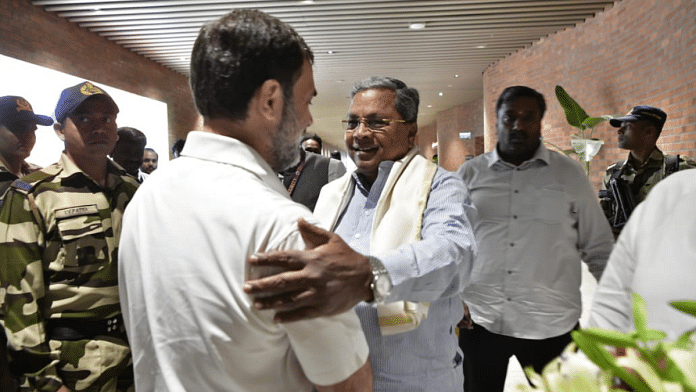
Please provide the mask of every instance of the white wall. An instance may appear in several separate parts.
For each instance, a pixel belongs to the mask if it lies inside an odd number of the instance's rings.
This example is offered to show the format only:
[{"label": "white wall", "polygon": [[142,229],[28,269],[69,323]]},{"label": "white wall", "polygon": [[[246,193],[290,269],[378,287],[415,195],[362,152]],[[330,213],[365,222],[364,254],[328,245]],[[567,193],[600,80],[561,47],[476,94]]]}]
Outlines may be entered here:
[{"label": "white wall", "polygon": [[[3,76],[0,96],[12,95],[24,97],[32,106],[36,113],[54,117],[55,108],[62,89],[78,84],[85,79],[8,57],[0,55],[0,72]],[[166,165],[169,155],[167,104],[159,101],[134,94],[96,82],[94,84],[104,89],[116,102],[120,110],[117,119],[118,126],[130,126],[143,132],[147,137],[147,145],[159,153],[160,165]],[[63,148],[62,143],[51,127],[39,126],[36,132],[37,141],[31,155],[26,161],[43,166],[46,166],[57,161]]]}]

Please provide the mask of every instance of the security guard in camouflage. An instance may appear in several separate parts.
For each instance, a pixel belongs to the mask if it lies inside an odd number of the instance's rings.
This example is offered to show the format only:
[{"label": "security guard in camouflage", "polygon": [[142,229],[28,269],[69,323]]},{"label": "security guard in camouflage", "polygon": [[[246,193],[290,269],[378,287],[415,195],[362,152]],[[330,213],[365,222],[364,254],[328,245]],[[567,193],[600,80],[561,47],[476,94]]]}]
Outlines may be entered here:
[{"label": "security guard in camouflage", "polygon": [[0,200],[13,181],[37,170],[42,168],[24,161],[30,155],[36,140],[37,125],[48,126],[53,124],[53,120],[47,116],[35,114],[30,103],[20,96],[2,96],[0,100]]},{"label": "security guard in camouflage", "polygon": [[21,391],[133,391],[132,360],[122,322],[117,283],[117,255],[123,212],[138,186],[137,181],[106,157],[116,143],[116,123],[117,105],[104,91],[87,81],[63,91],[56,110],[56,132],[65,143],[65,150],[57,163],[14,182],[6,195],[0,214],[0,259],[7,263],[0,270],[0,298],[4,297],[2,308],[11,361],[10,368],[22,381]]},{"label": "security guard in camouflage", "polygon": [[[30,155],[36,140],[37,125],[47,126],[53,124],[53,120],[47,116],[35,114],[29,102],[20,96],[2,96],[0,100],[0,205],[2,204],[3,196],[14,180],[41,169],[41,167],[24,161]],[[0,391],[11,391],[16,390],[15,381],[9,370],[6,351],[7,341],[4,330],[0,329]],[[0,320],[4,316],[0,314]]]},{"label": "security guard in camouflage", "polygon": [[[667,117],[666,113],[658,108],[647,106],[636,106],[627,115],[610,120],[610,124],[618,129],[618,144],[619,148],[630,150],[627,160],[616,163],[608,167],[602,183],[602,190],[608,190],[611,177],[621,179],[630,192],[634,203],[633,207],[644,200],[651,189],[660,181],[673,172],[696,167],[696,162],[681,155],[673,156],[667,155],[657,148],[656,144]],[[612,198],[601,198],[600,203],[609,221],[613,222],[618,207]],[[619,227],[613,227],[614,235],[618,236],[621,231]],[[600,191],[600,195],[607,194]]]}]

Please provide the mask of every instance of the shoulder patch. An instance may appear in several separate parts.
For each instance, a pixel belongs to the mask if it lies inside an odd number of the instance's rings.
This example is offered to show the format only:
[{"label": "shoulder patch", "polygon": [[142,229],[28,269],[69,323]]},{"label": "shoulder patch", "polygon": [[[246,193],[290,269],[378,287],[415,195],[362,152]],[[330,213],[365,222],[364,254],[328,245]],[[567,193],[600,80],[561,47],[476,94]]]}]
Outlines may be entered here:
[{"label": "shoulder patch", "polygon": [[30,192],[32,190],[33,186],[34,185],[25,182],[21,180],[15,180],[11,185],[12,188],[18,189],[26,192]]}]

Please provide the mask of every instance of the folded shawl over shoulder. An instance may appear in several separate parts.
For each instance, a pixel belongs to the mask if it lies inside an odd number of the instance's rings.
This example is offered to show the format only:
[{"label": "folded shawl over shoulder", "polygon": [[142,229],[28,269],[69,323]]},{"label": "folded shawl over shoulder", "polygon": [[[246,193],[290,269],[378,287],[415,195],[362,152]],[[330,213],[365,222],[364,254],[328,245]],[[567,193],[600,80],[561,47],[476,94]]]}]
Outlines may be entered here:
[{"label": "folded shawl over shoulder", "polygon": [[[402,245],[419,241],[423,216],[437,166],[418,154],[418,149],[414,147],[405,157],[395,162],[390,172],[375,209],[370,239],[370,254],[377,256],[381,253],[395,249]],[[398,301],[377,306],[380,328],[383,335],[389,335],[409,331],[417,328],[420,323],[427,315],[429,303],[419,302]],[[322,226],[333,230],[341,213],[350,201],[351,189],[356,184],[351,172],[324,186],[315,207],[314,214]]]}]

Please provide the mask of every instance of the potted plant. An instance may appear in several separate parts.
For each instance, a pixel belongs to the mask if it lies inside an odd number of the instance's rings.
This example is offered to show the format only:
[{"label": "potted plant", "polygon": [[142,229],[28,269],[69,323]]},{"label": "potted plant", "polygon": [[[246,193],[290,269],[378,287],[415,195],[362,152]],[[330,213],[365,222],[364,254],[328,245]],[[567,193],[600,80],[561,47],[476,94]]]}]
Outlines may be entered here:
[{"label": "potted plant", "polygon": [[604,142],[598,139],[592,138],[593,128],[597,125],[614,117],[608,115],[604,115],[596,117],[590,117],[580,105],[558,84],[555,88],[556,96],[565,113],[568,124],[579,129],[579,132],[572,135],[571,140],[571,150],[566,150],[562,149],[552,143],[546,142],[567,155],[573,153],[578,155],[580,160],[584,162],[586,172],[589,176],[589,162],[599,151]]}]

